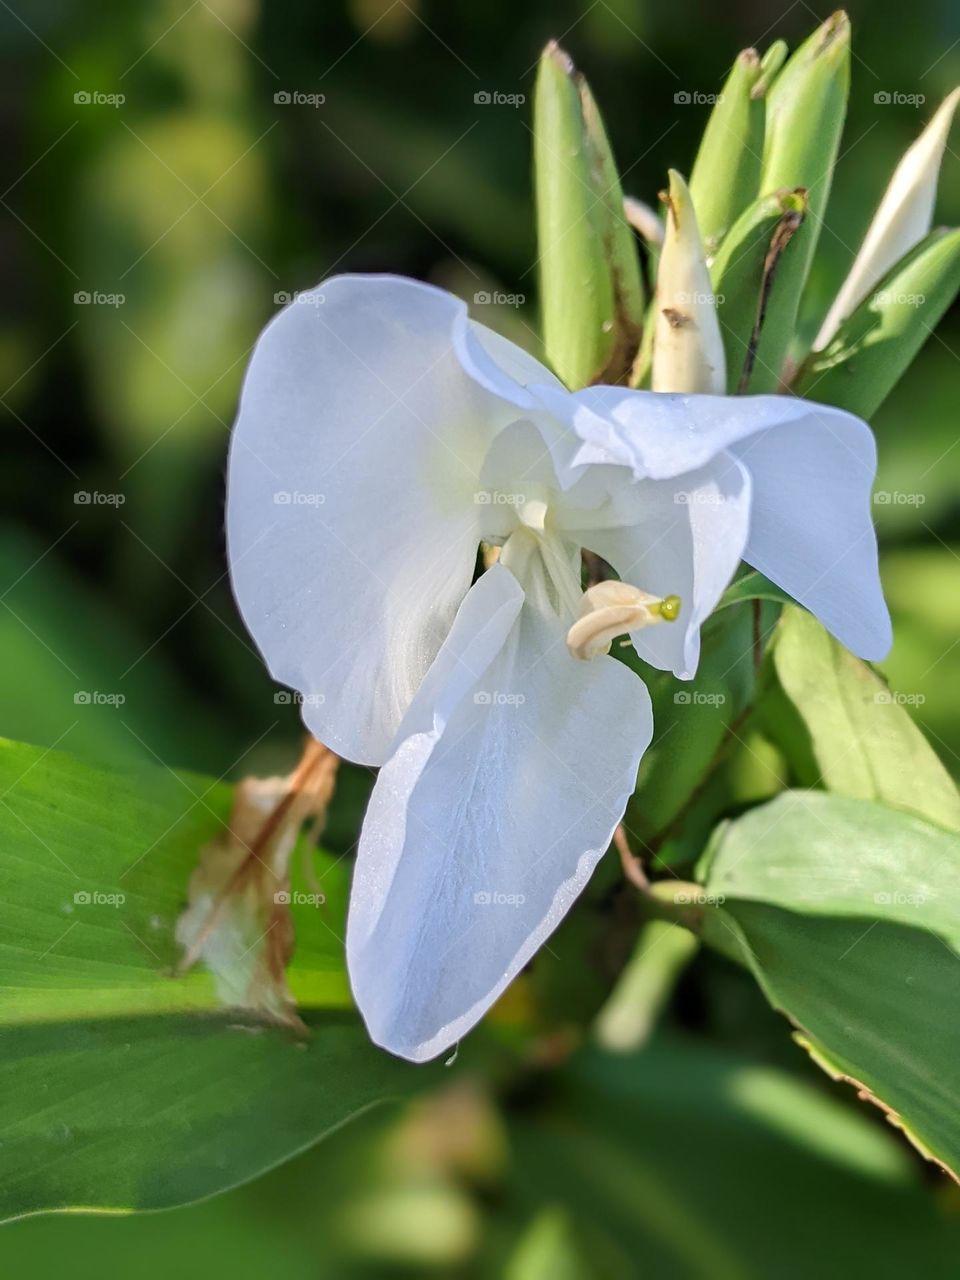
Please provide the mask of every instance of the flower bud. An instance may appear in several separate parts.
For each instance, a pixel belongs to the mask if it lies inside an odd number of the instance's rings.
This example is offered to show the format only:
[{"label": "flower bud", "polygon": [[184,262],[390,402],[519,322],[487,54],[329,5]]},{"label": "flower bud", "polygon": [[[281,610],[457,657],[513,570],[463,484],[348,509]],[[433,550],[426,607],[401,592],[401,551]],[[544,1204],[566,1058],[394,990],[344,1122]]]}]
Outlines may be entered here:
[{"label": "flower bud", "polygon": [[598,382],[625,382],[639,346],[645,304],[636,245],[623,211],[623,195],[611,149],[597,106],[583,77],[577,75],[569,57],[552,41],[541,56],[535,94],[534,154],[543,333],[547,359],[561,379],[572,389]]},{"label": "flower bud", "polygon": [[960,94],[959,87],[947,97],[920,136],[905,153],[895,171],[871,223],[857,256],[816,338],[813,349],[820,350],[828,344],[842,322],[870,292],[873,287],[895,264],[927,235],[931,228],[940,166]]},{"label": "flower bud", "polygon": [[667,207],[666,232],[657,272],[655,330],[652,363],[652,387],[654,391],[723,394],[726,380],[724,351],[711,281],[692,200],[684,179],[676,171],[670,170],[670,190],[662,197]]}]

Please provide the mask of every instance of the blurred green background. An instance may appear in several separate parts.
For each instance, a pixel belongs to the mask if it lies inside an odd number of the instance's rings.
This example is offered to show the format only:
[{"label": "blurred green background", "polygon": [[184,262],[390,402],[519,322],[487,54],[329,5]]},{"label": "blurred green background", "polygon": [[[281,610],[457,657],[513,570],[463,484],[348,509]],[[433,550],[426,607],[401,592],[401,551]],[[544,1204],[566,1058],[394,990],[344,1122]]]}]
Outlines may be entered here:
[{"label": "blurred green background", "polygon": [[[109,763],[137,757],[229,777],[288,768],[300,737],[297,713],[277,696],[237,617],[225,576],[221,500],[227,437],[245,362],[259,329],[289,296],[336,271],[394,271],[436,281],[466,297],[511,295],[519,304],[478,303],[477,316],[536,350],[536,280],[530,176],[530,111],[534,66],[543,42],[557,36],[586,73],[605,113],[627,191],[653,203],[669,165],[688,171],[708,109],[695,96],[716,93],[737,50],[782,36],[793,45],[830,11],[795,3],[620,0],[451,3],[440,0],[96,0],[17,0],[0,6],[5,68],[0,97],[6,143],[0,214],[4,275],[0,336],[4,463],[0,556],[0,733]],[[0,1265],[25,1275],[202,1274],[219,1265],[238,1277],[343,1275],[684,1276],[901,1275],[922,1246],[927,1274],[951,1274],[960,1199],[869,1114],[810,1067],[745,978],[717,960],[694,962],[661,1041],[635,1061],[587,1063],[576,1080],[497,1110],[482,1092],[445,1096],[409,1114],[372,1114],[258,1184],[194,1208],[142,1219],[35,1219],[0,1230]],[[897,640],[885,671],[955,774],[960,760],[957,365],[960,335],[956,313],[947,319],[876,421],[881,460],[876,513]],[[810,328],[825,311],[898,157],[960,74],[960,11],[951,0],[855,2],[853,87],[844,145],[810,295]],[[327,842],[349,849],[370,778],[346,770]],[[960,219],[960,145],[952,144],[944,164],[937,220]],[[877,101],[881,94],[924,97],[923,105]]]}]

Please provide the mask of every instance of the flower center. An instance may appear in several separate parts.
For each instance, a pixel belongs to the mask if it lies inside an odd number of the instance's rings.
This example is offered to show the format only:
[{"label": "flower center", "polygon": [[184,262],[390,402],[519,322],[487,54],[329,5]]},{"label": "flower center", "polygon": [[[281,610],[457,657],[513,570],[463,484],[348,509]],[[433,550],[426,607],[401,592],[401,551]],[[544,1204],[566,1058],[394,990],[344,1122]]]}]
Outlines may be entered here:
[{"label": "flower center", "polygon": [[585,661],[609,652],[613,640],[619,635],[662,622],[672,622],[679,616],[681,599],[675,595],[660,598],[622,581],[610,580],[592,586],[583,594],[579,618],[570,628],[567,635],[567,645],[574,657]]}]

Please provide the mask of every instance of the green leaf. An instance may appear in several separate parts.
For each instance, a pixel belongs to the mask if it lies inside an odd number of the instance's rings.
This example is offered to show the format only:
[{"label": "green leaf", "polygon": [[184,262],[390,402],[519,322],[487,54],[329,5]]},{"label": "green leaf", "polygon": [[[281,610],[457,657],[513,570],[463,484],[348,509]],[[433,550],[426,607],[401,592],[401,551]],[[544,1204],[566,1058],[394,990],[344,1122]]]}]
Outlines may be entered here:
[{"label": "green leaf", "polygon": [[583,78],[577,75],[569,58],[555,43],[549,44],[541,57],[535,93],[534,154],[543,331],[546,357],[560,378],[573,389],[595,382],[621,382],[627,379],[639,345],[645,307],[634,236],[623,214],[622,193],[609,143],[597,107]]},{"label": "green leaf", "polygon": [[825,789],[845,795],[875,800],[895,808],[907,810],[949,829],[960,830],[960,796],[950,776],[901,701],[903,695],[889,689],[885,681],[830,636],[813,616],[794,606],[784,610],[772,646],[774,668],[780,684],[805,725],[816,764]]},{"label": "green leaf", "polygon": [[0,938],[4,985],[0,993],[0,1124],[6,1135],[0,1154],[0,1217],[61,1208],[145,1209],[182,1204],[242,1182],[306,1146],[365,1106],[430,1078],[374,1049],[350,1008],[343,955],[346,867],[322,856],[314,869],[327,900],[323,907],[293,904],[298,946],[288,978],[309,1027],[304,1038],[222,1009],[209,976],[199,969],[173,977],[179,954],[173,931],[200,848],[219,831],[230,810],[231,788],[194,776],[153,769],[122,775],[98,771],[58,753],[5,742],[0,747],[0,859],[5,889]]},{"label": "green leaf", "polygon": [[[70,574],[44,543],[12,528],[0,532],[0,579],[5,583],[4,604],[0,611],[0,644],[5,658],[0,668],[0,701],[4,710],[3,728],[7,735],[43,744],[53,744],[104,763],[171,758],[191,762],[234,759],[235,747],[219,722],[179,680],[164,662],[159,647],[152,647],[109,602]],[[81,528],[75,536],[93,536],[105,509],[81,504],[74,509]],[[110,507],[109,519],[115,527],[117,511]]]},{"label": "green leaf", "polygon": [[898,263],[840,327],[831,342],[807,362],[792,389],[796,394],[842,408],[868,419],[880,407],[954,299],[960,287],[960,230],[934,231]]},{"label": "green leaf", "polygon": [[808,213],[779,269],[774,303],[770,308],[760,338],[750,389],[754,394],[778,390],[794,336],[800,300],[813,258],[829,195],[846,109],[850,72],[850,25],[845,12],[836,12],[795,51],[775,80],[767,97],[767,122],[760,192],[804,188],[808,193]]},{"label": "green leaf", "polygon": [[720,751],[733,737],[750,704],[765,643],[776,616],[776,606],[763,601],[757,612],[751,607],[725,608],[710,618],[703,631],[701,659],[694,680],[679,682],[669,673],[654,671],[634,657],[632,648],[620,650],[621,657],[640,672],[650,692],[654,711],[655,736],[641,763],[636,791],[630,802],[625,821],[639,854],[681,816],[692,796],[702,788],[711,775]]},{"label": "green leaf", "polygon": [[735,604],[753,600],[759,600],[782,604],[794,604],[793,598],[785,591],[756,570],[749,570],[732,583],[723,594],[714,611],[716,613]]},{"label": "green leaf", "polygon": [[743,210],[755,199],[758,191],[763,146],[765,109],[763,101],[753,93],[761,74],[761,61],[755,49],[742,50],[736,59],[708,120],[692,170],[689,185],[707,254],[712,255]]},{"label": "green leaf", "polygon": [[717,298],[718,315],[727,356],[727,391],[732,394],[750,389],[759,340],[769,307],[778,305],[779,296],[776,287],[782,256],[790,250],[807,210],[807,192],[802,188],[761,197],[743,212],[724,239],[712,265],[711,274]]},{"label": "green leaf", "polygon": [[770,1002],[792,1021],[820,1066],[856,1085],[871,1100],[877,1102],[923,1152],[956,1173],[960,1168],[960,1063],[956,1051],[956,1029],[960,1008],[957,962],[960,951],[960,838],[920,819],[871,802],[810,792],[789,792],[722,828],[702,867],[708,905],[703,918],[705,939],[750,966]]},{"label": "green leaf", "polygon": [[[517,1192],[535,1206],[556,1205],[578,1226],[588,1226],[627,1260],[606,1275],[637,1275],[636,1260],[642,1257],[644,1275],[732,1280],[775,1275],[780,1280],[808,1280],[810,1275],[900,1274],[904,1268],[947,1280],[957,1239],[957,1225],[940,1216],[919,1183],[912,1162],[891,1134],[811,1084],[720,1051],[704,1042],[659,1041],[640,1054],[581,1053],[550,1086],[546,1081],[511,1127],[516,1160],[512,1172]],[[784,1246],[802,1224],[814,1223],[799,1250]]]}]

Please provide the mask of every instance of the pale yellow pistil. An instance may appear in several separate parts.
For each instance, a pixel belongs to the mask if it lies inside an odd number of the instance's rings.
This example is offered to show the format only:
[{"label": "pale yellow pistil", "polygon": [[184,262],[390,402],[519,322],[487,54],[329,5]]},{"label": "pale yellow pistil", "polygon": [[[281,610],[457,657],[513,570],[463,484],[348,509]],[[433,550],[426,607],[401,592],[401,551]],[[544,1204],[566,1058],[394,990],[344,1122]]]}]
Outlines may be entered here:
[{"label": "pale yellow pistil", "polygon": [[573,656],[584,661],[608,652],[615,637],[664,621],[673,622],[679,614],[681,603],[679,596],[656,597],[622,581],[610,580],[592,586],[583,594],[579,618],[567,633],[567,644]]}]

